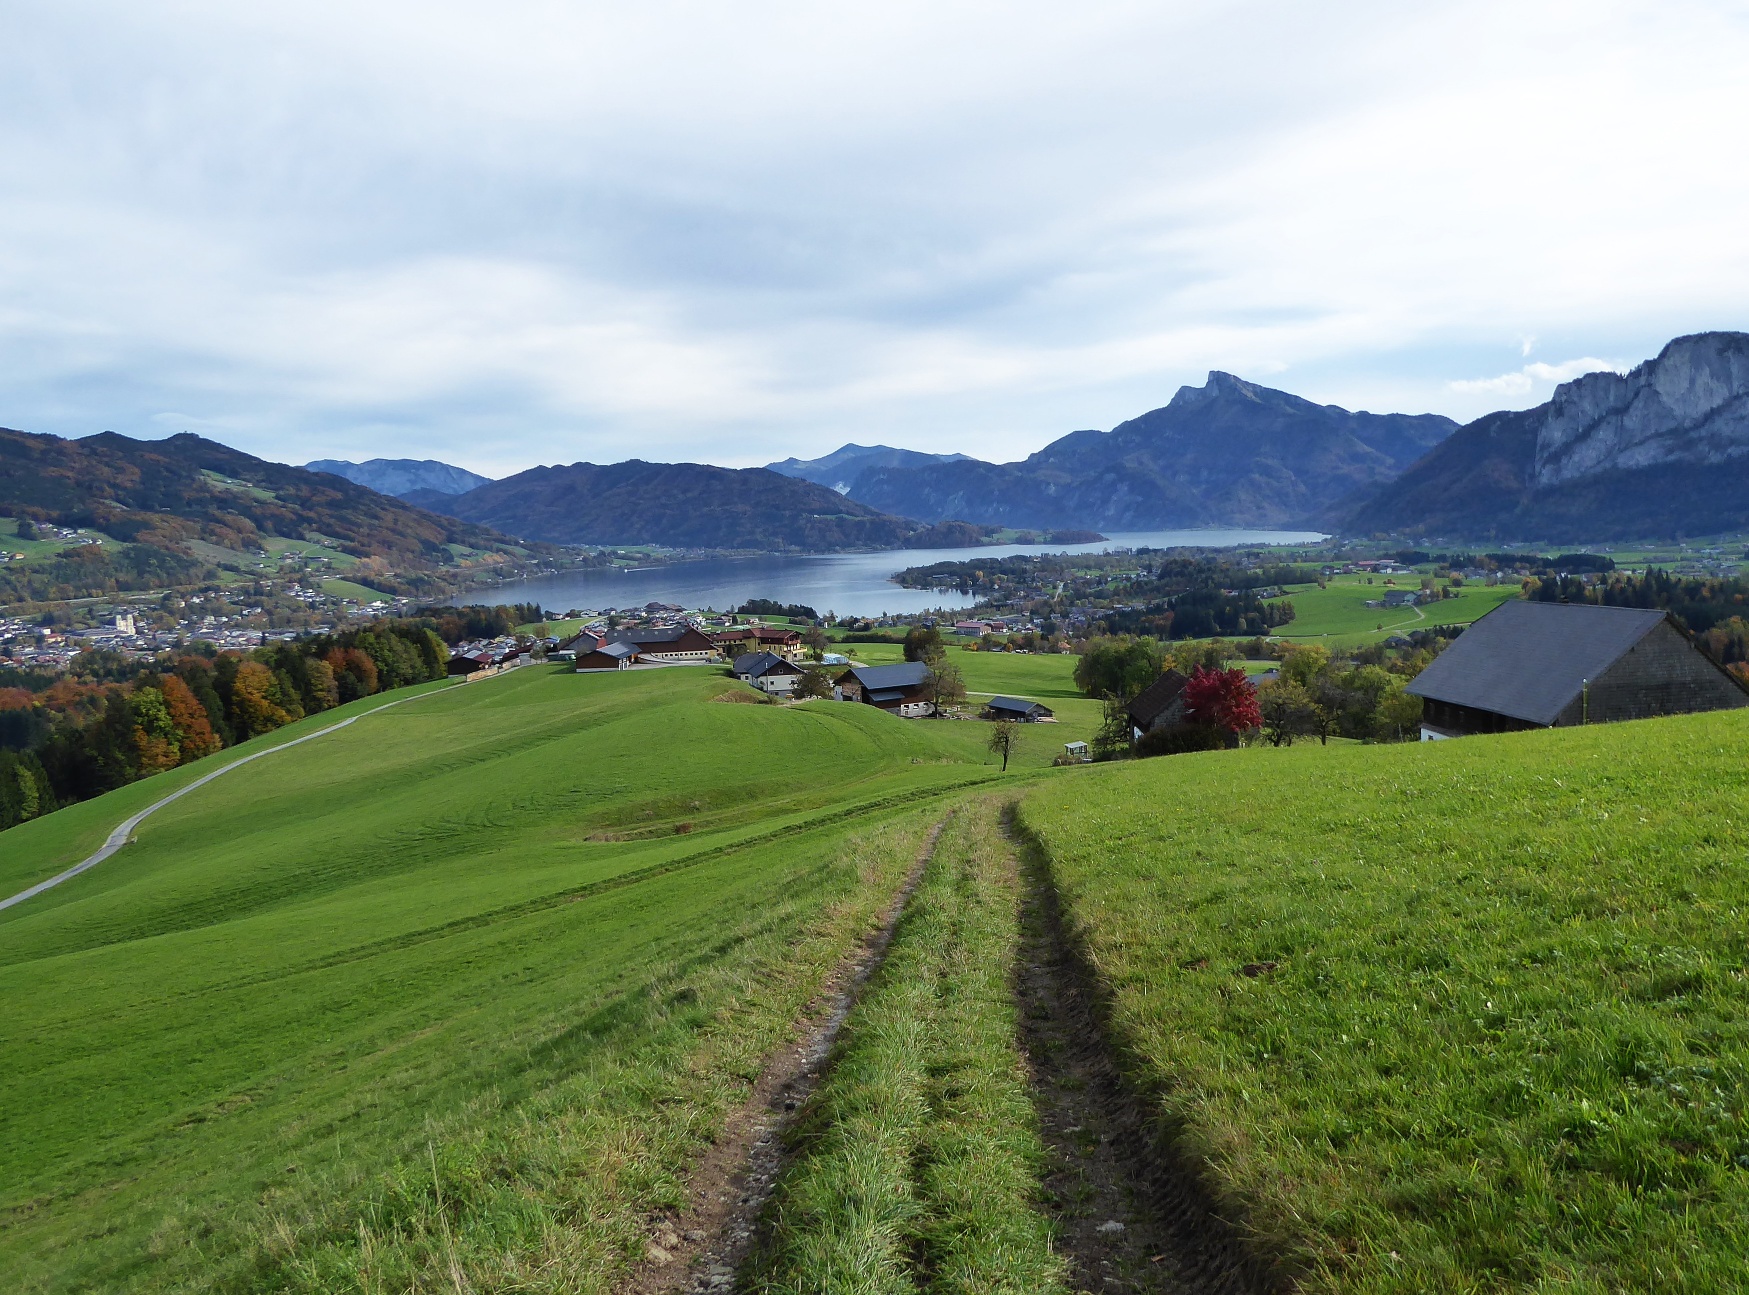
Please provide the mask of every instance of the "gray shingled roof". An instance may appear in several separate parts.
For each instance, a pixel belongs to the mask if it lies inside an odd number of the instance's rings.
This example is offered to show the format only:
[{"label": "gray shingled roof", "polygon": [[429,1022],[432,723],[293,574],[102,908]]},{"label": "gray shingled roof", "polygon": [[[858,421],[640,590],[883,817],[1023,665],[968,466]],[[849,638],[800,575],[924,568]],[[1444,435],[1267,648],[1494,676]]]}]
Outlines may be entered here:
[{"label": "gray shingled roof", "polygon": [[671,627],[617,630],[609,632],[605,637],[608,643],[621,642],[640,644],[655,644],[676,642],[690,632],[692,627],[683,625]]},{"label": "gray shingled roof", "polygon": [[914,687],[922,684],[929,668],[925,662],[906,662],[899,664],[880,666],[853,666],[846,672],[856,678],[863,688],[870,691]]},{"label": "gray shingled roof", "polygon": [[1039,703],[1022,698],[1004,695],[998,695],[991,698],[987,707],[992,710],[1007,711],[1023,714],[1027,714],[1036,709],[1050,713],[1048,708]]},{"label": "gray shingled roof", "polygon": [[1425,698],[1483,710],[1542,725],[1552,724],[1588,681],[1596,679],[1667,618],[1664,611],[1514,600],[1500,605],[1473,624],[1408,685],[1407,691]]},{"label": "gray shingled roof", "polygon": [[769,652],[761,651],[739,655],[735,658],[731,670],[736,676],[761,677],[777,668],[782,667],[781,673],[802,673],[799,669],[785,659]]}]

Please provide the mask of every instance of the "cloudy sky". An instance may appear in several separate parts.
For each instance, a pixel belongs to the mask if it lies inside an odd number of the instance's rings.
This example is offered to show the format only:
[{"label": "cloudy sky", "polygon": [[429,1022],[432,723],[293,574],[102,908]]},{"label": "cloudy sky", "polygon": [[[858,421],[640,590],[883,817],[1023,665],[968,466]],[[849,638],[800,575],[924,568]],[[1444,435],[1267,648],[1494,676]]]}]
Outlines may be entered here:
[{"label": "cloudy sky", "polygon": [[498,476],[540,462],[694,459],[740,466],[859,440],[1015,459],[1073,428],[1113,426],[1217,368],[1350,408],[1473,415],[1536,402],[1578,371],[1637,363],[1679,332],[1749,327],[1749,9],[1740,3],[1147,3],[783,2],[210,3],[0,2],[8,55],[0,105],[0,424],[75,437],[106,428],[145,438],[192,430],[270,458],[434,456]]}]

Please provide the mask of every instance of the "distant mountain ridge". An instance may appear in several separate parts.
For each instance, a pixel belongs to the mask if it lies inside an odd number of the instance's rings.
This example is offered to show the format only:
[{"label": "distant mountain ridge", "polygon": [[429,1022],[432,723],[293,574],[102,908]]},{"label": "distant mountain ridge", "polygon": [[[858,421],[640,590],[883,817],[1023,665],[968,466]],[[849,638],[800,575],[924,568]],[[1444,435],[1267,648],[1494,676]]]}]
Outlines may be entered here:
[{"label": "distant mountain ridge", "polygon": [[1095,527],[1101,530],[1137,530],[1222,525],[1281,526],[1305,522],[1359,490],[1390,480],[1458,427],[1452,420],[1436,415],[1371,414],[1322,405],[1214,370],[1203,387],[1181,387],[1169,404],[1106,431],[1074,431],[1018,463],[997,464],[968,460],[917,467],[869,467],[851,483],[851,497],[880,509],[930,520],[947,517],[1012,527]]},{"label": "distant mountain ridge", "polygon": [[857,475],[872,468],[921,468],[936,464],[969,460],[970,456],[958,453],[936,454],[884,446],[864,446],[848,443],[832,453],[813,460],[790,458],[765,465],[769,470],[788,476],[809,480],[832,488],[842,494],[851,492]]},{"label": "distant mountain ridge", "polygon": [[455,548],[520,552],[506,535],[450,517],[435,515],[340,478],[258,458],[187,432],[161,440],[138,440],[110,432],[73,440],[0,428],[0,514],[96,530],[122,542],[119,550],[93,546],[72,549],[65,591],[45,596],[68,597],[109,590],[171,587],[208,578],[211,552],[202,558],[195,542],[241,553],[261,547],[264,536],[323,541],[356,557],[378,559],[398,573],[428,572],[456,563]]},{"label": "distant mountain ridge", "polygon": [[661,545],[666,547],[814,551],[840,549],[970,545],[982,539],[981,528],[952,523],[928,529],[907,518],[888,515],[814,482],[761,468],[731,469],[692,463],[663,464],[634,460],[609,465],[579,464],[537,467],[455,497],[429,503],[455,516],[535,540],[572,545]]},{"label": "distant mountain ridge", "polygon": [[1530,409],[1489,414],[1463,427],[1393,482],[1365,493],[1331,513],[1331,521],[1349,534],[1407,533],[1529,540],[1661,538],[1749,529],[1749,332],[1711,332],[1675,338],[1654,357],[1625,374],[1597,371],[1561,385],[1549,401]]},{"label": "distant mountain ridge", "polygon": [[302,466],[308,471],[330,473],[383,494],[403,499],[416,492],[433,492],[440,495],[457,495],[487,484],[491,479],[465,469],[434,460],[393,459],[377,458],[362,462],[327,459],[312,461]]}]

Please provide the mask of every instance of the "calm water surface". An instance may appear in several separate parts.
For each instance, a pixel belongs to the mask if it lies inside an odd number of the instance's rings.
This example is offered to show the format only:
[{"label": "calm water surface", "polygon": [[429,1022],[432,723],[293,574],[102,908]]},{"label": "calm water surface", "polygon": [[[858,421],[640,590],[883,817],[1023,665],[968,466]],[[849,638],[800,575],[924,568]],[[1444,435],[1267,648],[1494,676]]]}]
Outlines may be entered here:
[{"label": "calm water surface", "polygon": [[910,590],[892,583],[890,577],[905,568],[938,562],[1034,553],[1081,553],[1140,547],[1290,545],[1313,543],[1325,538],[1321,533],[1260,530],[1186,530],[1113,534],[1106,541],[1080,545],[1013,545],[963,549],[909,550],[802,556],[764,556],[684,562],[659,567],[566,572],[498,587],[488,596],[495,603],[538,602],[548,610],[634,607],[653,601],[726,611],[751,598],[769,598],[785,604],[800,603],[824,612],[865,617],[967,607],[975,600],[956,591]]}]

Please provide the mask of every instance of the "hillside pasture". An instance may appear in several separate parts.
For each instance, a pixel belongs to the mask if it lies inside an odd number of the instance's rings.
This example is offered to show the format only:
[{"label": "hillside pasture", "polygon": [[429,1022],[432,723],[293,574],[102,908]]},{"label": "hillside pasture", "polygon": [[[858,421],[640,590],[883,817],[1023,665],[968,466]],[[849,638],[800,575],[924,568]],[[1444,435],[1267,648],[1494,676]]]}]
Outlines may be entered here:
[{"label": "hillside pasture", "polygon": [[1287,589],[1285,596],[1294,605],[1295,618],[1276,632],[1278,636],[1292,641],[1331,640],[1326,646],[1352,647],[1439,624],[1470,624],[1502,602],[1518,596],[1517,585],[1483,586],[1466,584],[1454,598],[1411,608],[1370,608],[1364,605],[1368,600],[1381,600],[1389,589],[1419,588],[1419,576],[1396,577],[1396,585],[1385,586],[1383,577],[1375,577],[1376,583],[1367,584],[1362,576],[1337,576],[1322,589],[1312,585]]},{"label": "hillside pasture", "polygon": [[1743,1289],[1749,1237],[1749,863],[1749,722],[1733,712],[1407,746],[1240,750],[1078,770],[1040,786],[1022,802],[1021,819],[1045,850],[1069,918],[1109,995],[1112,1033],[1124,1064],[1231,1216],[1308,1291],[1397,1292],[1514,1290],[1708,1292]]},{"label": "hillside pasture", "polygon": [[[676,669],[582,676],[538,666],[438,692],[229,774],[148,818],[132,844],[99,867],[0,916],[0,1265],[9,1291],[414,1290],[611,1291],[642,1252],[644,1219],[682,1194],[684,1173],[828,973],[887,904],[948,795],[997,775],[965,725],[907,723],[858,705],[728,706],[711,699],[735,686],[713,670]],[[8,889],[62,866],[130,812],[202,770],[192,766],[0,834]]]}]

